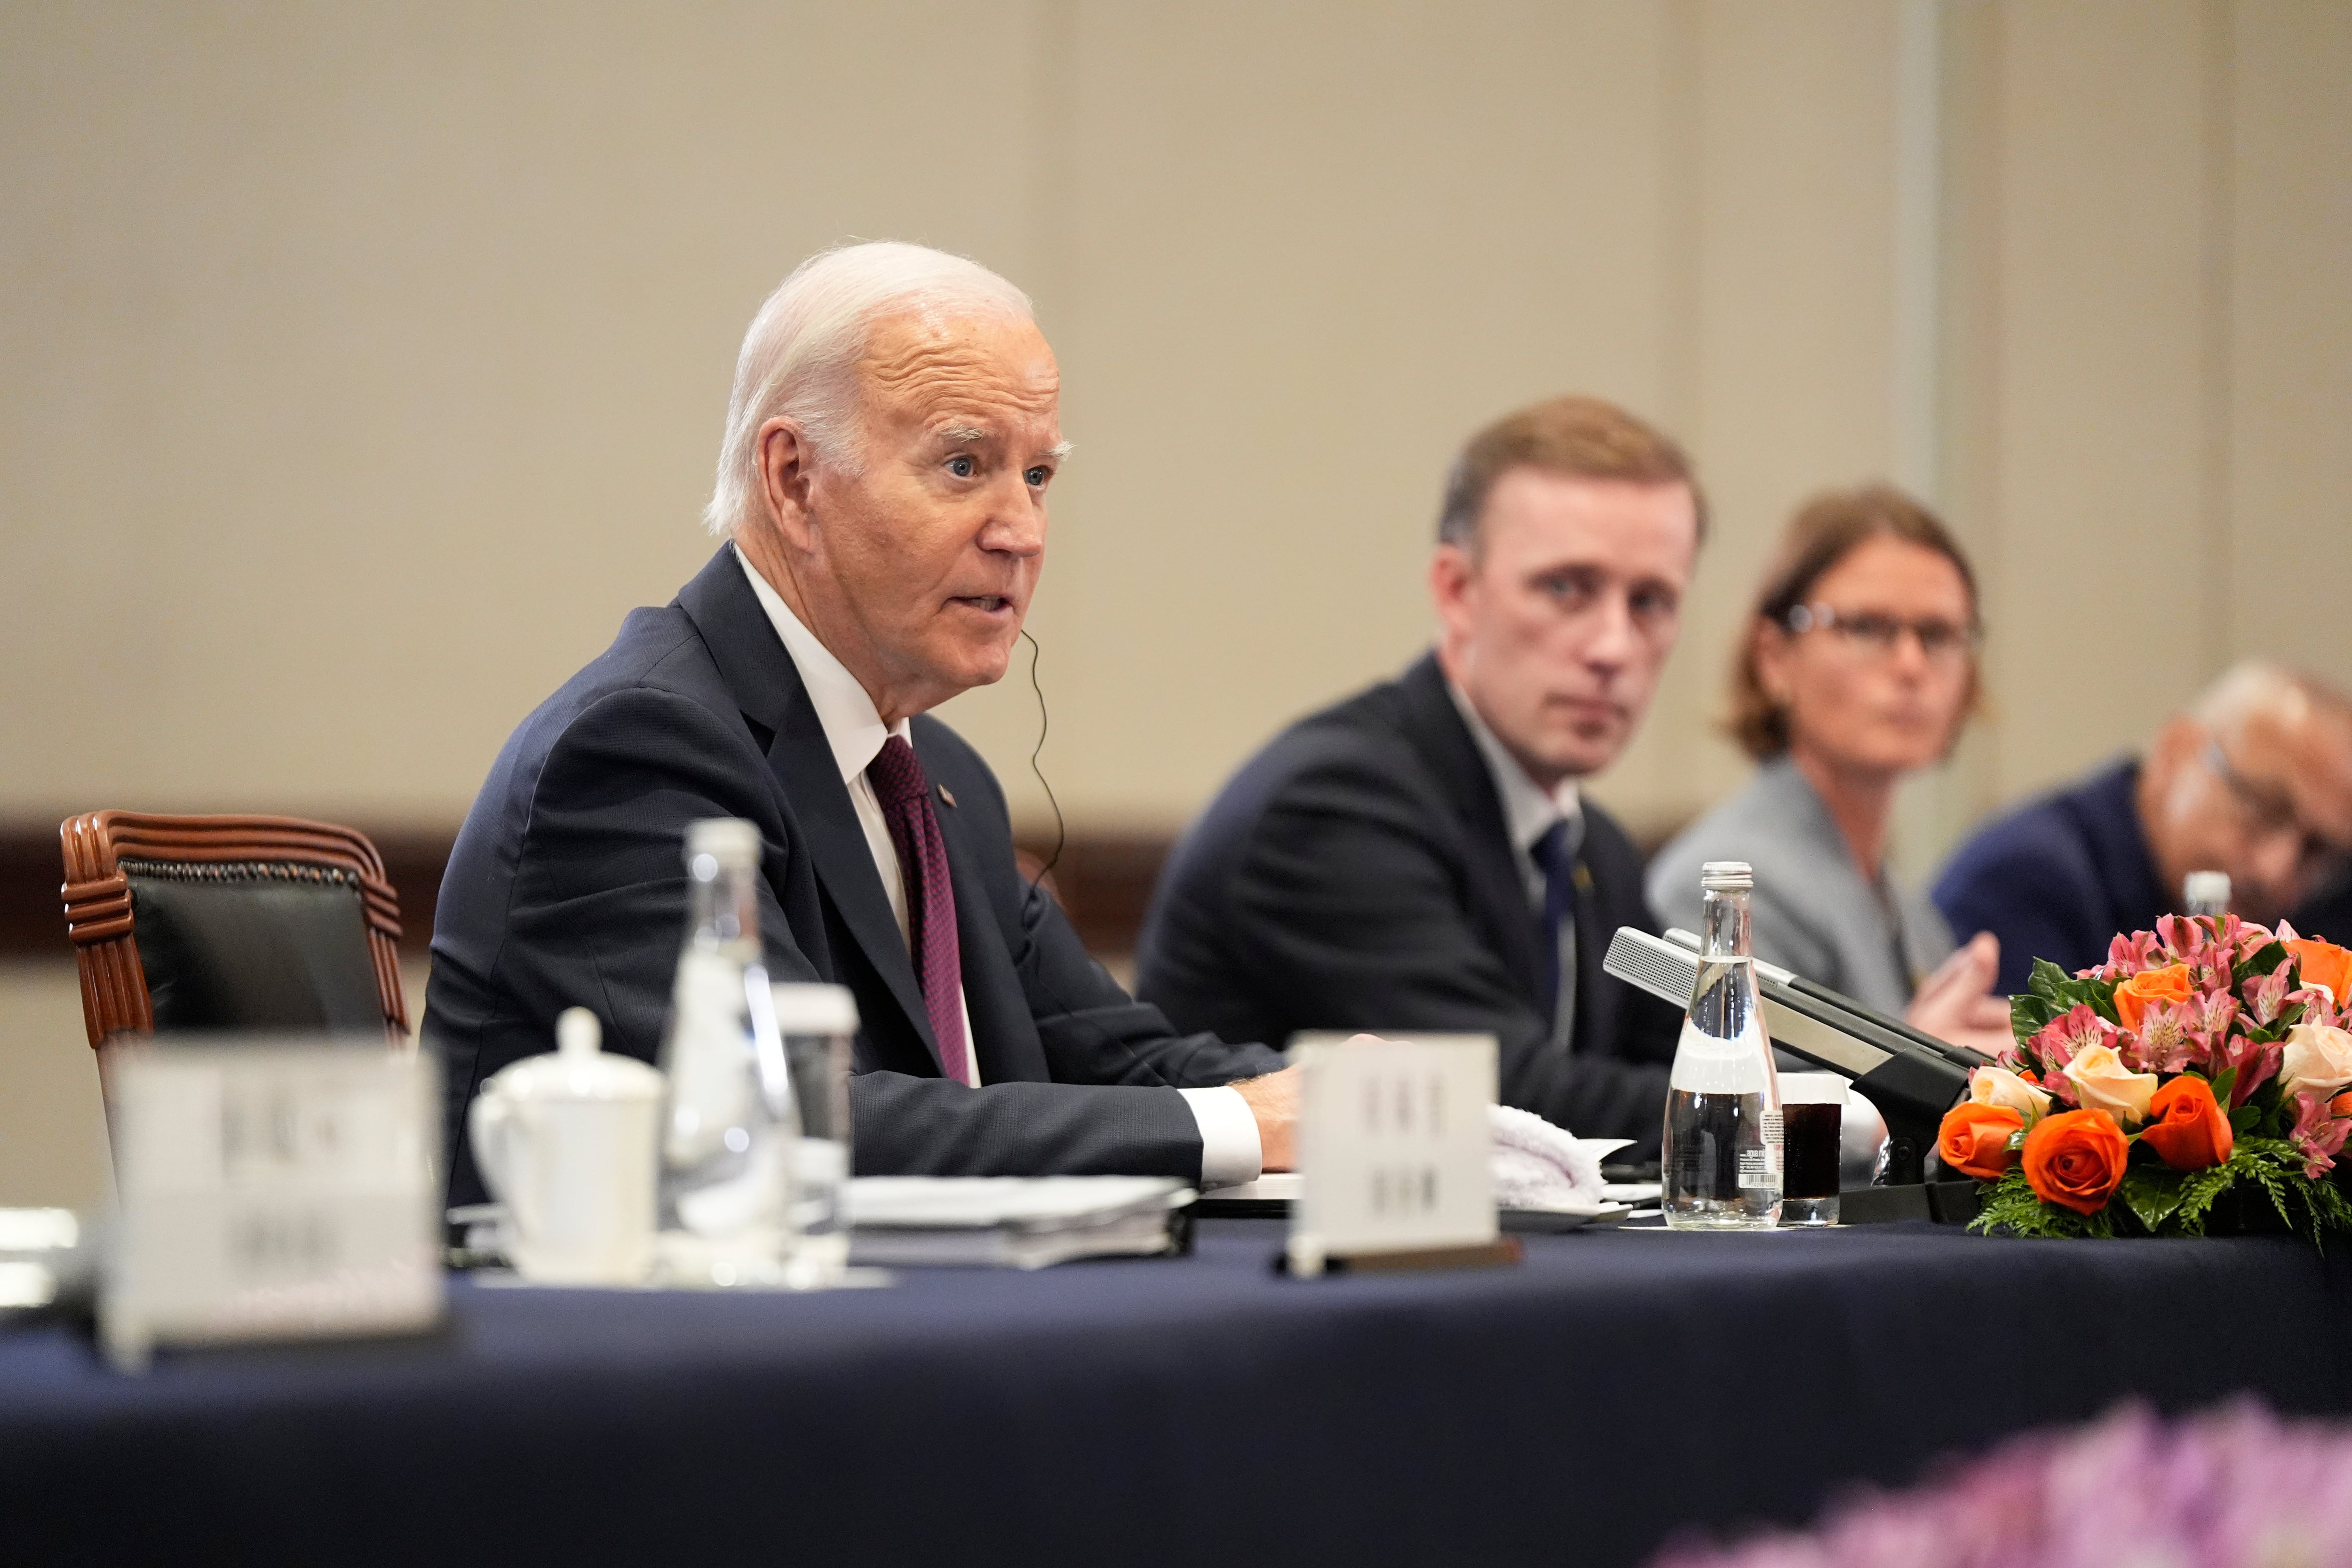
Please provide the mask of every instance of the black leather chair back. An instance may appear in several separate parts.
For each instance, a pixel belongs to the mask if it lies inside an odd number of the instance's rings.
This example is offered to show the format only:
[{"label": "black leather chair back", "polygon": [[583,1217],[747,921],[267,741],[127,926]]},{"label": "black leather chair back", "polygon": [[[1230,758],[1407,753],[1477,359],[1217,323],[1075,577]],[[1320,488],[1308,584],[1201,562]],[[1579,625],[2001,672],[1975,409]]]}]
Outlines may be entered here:
[{"label": "black leather chair back", "polygon": [[157,1032],[282,1030],[383,1032],[384,1017],[357,876],[333,868],[291,863],[253,862],[206,863],[141,861],[125,857],[120,866],[129,887],[133,934]]},{"label": "black leather chair back", "polygon": [[77,957],[87,1035],[93,1048],[122,1035],[200,1031],[348,1032],[405,1040],[409,1028],[396,947],[402,935],[398,899],[373,844],[354,829],[328,822],[261,815],[163,815],[110,809],[76,816],[60,824],[63,913]]}]

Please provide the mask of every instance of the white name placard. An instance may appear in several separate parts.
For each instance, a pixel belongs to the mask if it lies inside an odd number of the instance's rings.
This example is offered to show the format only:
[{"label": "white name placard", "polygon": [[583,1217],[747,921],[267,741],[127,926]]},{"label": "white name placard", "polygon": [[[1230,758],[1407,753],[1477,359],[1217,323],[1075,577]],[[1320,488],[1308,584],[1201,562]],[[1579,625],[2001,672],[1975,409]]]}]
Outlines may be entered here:
[{"label": "white name placard", "polygon": [[1334,1258],[1481,1245],[1495,1241],[1498,1233],[1491,1169],[1491,1134],[1487,1108],[1496,1099],[1497,1078],[1496,1040],[1488,1035],[1429,1035],[1375,1040],[1321,1034],[1297,1036],[1289,1054],[1303,1068],[1298,1132],[1300,1194],[1293,1206],[1288,1249],[1291,1272],[1312,1277]]},{"label": "white name placard", "polygon": [[437,1322],[444,1306],[438,1207],[436,1075],[432,1058],[379,1043],[304,1042],[110,1045],[106,1063],[121,1224],[100,1296],[100,1337],[118,1365],[142,1365],[154,1344],[328,1338],[415,1331]]}]

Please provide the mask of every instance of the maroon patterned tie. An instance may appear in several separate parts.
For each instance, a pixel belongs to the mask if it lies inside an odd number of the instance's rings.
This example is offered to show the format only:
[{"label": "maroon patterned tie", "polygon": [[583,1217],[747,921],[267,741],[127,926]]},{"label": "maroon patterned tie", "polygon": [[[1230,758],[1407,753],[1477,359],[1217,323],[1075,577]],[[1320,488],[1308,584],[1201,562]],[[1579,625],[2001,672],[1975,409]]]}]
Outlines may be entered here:
[{"label": "maroon patterned tie", "polygon": [[961,994],[961,963],[954,901],[945,847],[931,802],[929,783],[908,742],[892,735],[866,770],[898,854],[906,893],[911,956],[946,1077],[971,1083]]}]

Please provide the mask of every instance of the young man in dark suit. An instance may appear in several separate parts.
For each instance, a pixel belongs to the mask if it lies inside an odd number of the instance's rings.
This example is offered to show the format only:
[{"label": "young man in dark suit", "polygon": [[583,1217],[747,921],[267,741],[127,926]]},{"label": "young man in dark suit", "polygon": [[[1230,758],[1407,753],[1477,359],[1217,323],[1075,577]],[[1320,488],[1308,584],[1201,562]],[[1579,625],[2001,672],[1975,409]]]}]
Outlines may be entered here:
[{"label": "young man in dark suit", "polygon": [[1301,1029],[1352,1027],[1490,1032],[1499,1039],[1502,1098],[1588,1137],[1627,1137],[1655,1154],[1679,1012],[1603,973],[1601,960],[1620,924],[1658,929],[1644,901],[1640,857],[1614,820],[1579,795],[1577,782],[1615,759],[1641,720],[1672,647],[1703,526],[1703,500],[1675,443],[1620,409],[1590,398],[1562,397],[1510,415],[1471,440],[1448,479],[1429,582],[1443,628],[1436,647],[1401,675],[1286,731],[1239,772],[1177,847],[1149,915],[1139,958],[1139,993],[1184,1026],[1276,1042]]},{"label": "young man in dark suit", "polygon": [[603,1016],[607,1047],[651,1060],[658,1046],[688,906],[682,850],[688,824],[709,816],[748,819],[761,837],[761,933],[773,979],[840,983],[855,993],[860,1019],[851,1093],[858,1171],[949,1173],[1129,1173],[1222,1184],[1288,1165],[1297,1079],[1270,1049],[1178,1034],[1091,962],[1056,906],[1016,870],[1003,793],[980,756],[925,710],[1003,674],[1043,561],[1046,489],[1062,459],[1056,364],[1019,290],[975,264],[916,246],[850,246],[810,259],[769,299],[743,342],[708,523],[730,541],[667,607],[633,611],[611,647],[525,721],[499,756],[459,836],[436,910],[425,1036],[444,1064],[452,1201],[481,1194],[463,1131],[465,1107],[490,1072],[551,1047],[557,1013],[581,1004]]}]

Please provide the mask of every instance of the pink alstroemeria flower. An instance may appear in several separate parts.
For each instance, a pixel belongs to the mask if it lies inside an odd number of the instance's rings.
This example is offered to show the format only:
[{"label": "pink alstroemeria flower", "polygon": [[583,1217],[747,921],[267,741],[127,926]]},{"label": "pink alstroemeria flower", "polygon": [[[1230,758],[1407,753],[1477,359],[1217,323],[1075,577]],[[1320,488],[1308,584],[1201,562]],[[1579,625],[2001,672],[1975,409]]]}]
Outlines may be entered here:
[{"label": "pink alstroemeria flower", "polygon": [[2257,950],[2271,939],[2267,928],[2242,920],[2235,914],[2226,912],[2217,919],[2199,917],[2200,922],[2211,928],[2217,945],[2231,950],[2239,957]]},{"label": "pink alstroemeria flower", "polygon": [[2221,994],[2201,994],[2184,1005],[2189,1017],[2189,1066],[2201,1068],[2210,1076],[2219,1074],[2225,1042],[2241,1019],[2241,1005],[2236,997]]},{"label": "pink alstroemeria flower", "polygon": [[2234,916],[2224,915],[2219,921],[2204,917],[2186,918],[2176,916],[2163,917],[2158,924],[2168,943],[2189,968],[2190,983],[2196,990],[2208,994],[2227,992],[2231,988],[2237,952],[2235,938],[2238,922]]},{"label": "pink alstroemeria flower", "polygon": [[2034,1070],[2036,1065],[2012,1036],[1990,1054],[1990,1059],[1994,1065],[2016,1072]]},{"label": "pink alstroemeria flower", "polygon": [[2231,1109],[2243,1104],[2254,1090],[2277,1074],[2280,1067],[2284,1049],[2282,1042],[2255,1043],[2242,1034],[2222,1037],[2210,1054],[2216,1076],[2226,1070],[2236,1070],[2230,1101]]},{"label": "pink alstroemeria flower", "polygon": [[2250,980],[2245,992],[2247,1005],[2258,1026],[2268,1027],[2279,1018],[2287,1000],[2290,972],[2295,962],[2290,957],[2282,962],[2270,974]]},{"label": "pink alstroemeria flower", "polygon": [[2310,985],[2297,988],[2286,994],[2281,1013],[2298,1005],[2303,1009],[2296,1019],[2298,1023],[2342,1027],[2344,1015],[2336,1007],[2333,994],[2325,986]]},{"label": "pink alstroemeria flower", "polygon": [[2072,1083],[2062,1071],[2081,1051],[2094,1045],[2116,1045],[2120,1031],[2086,1005],[2078,1005],[2038,1031],[2028,1043],[2027,1049],[2039,1064],[2043,1087],[2070,1107],[2078,1104]]},{"label": "pink alstroemeria flower", "polygon": [[2305,1175],[2310,1179],[2316,1180],[2334,1168],[2335,1155],[2343,1148],[2348,1132],[2352,1132],[2352,1122],[2334,1115],[2326,1098],[2305,1089],[2294,1095],[2297,1115],[2289,1141],[2305,1158]]},{"label": "pink alstroemeria flower", "polygon": [[2156,934],[2168,962],[2193,963],[2212,941],[2208,922],[2193,918],[2169,914],[2158,918],[2156,928]]},{"label": "pink alstroemeria flower", "polygon": [[2107,963],[2103,967],[2081,972],[2075,978],[2097,977],[2113,981],[2120,981],[2152,968],[2160,967],[2168,961],[2159,957],[2157,952],[2158,942],[2154,932],[2139,931],[2127,937],[2120,933],[2112,939]]},{"label": "pink alstroemeria flower", "polygon": [[2198,1026],[2204,1017],[2203,997],[2194,997],[2181,1004],[2150,1002],[2144,1007],[2137,1033],[2123,1032],[2120,1054],[2137,1070],[2170,1075],[2185,1070],[2202,1051],[2205,1045]]}]

